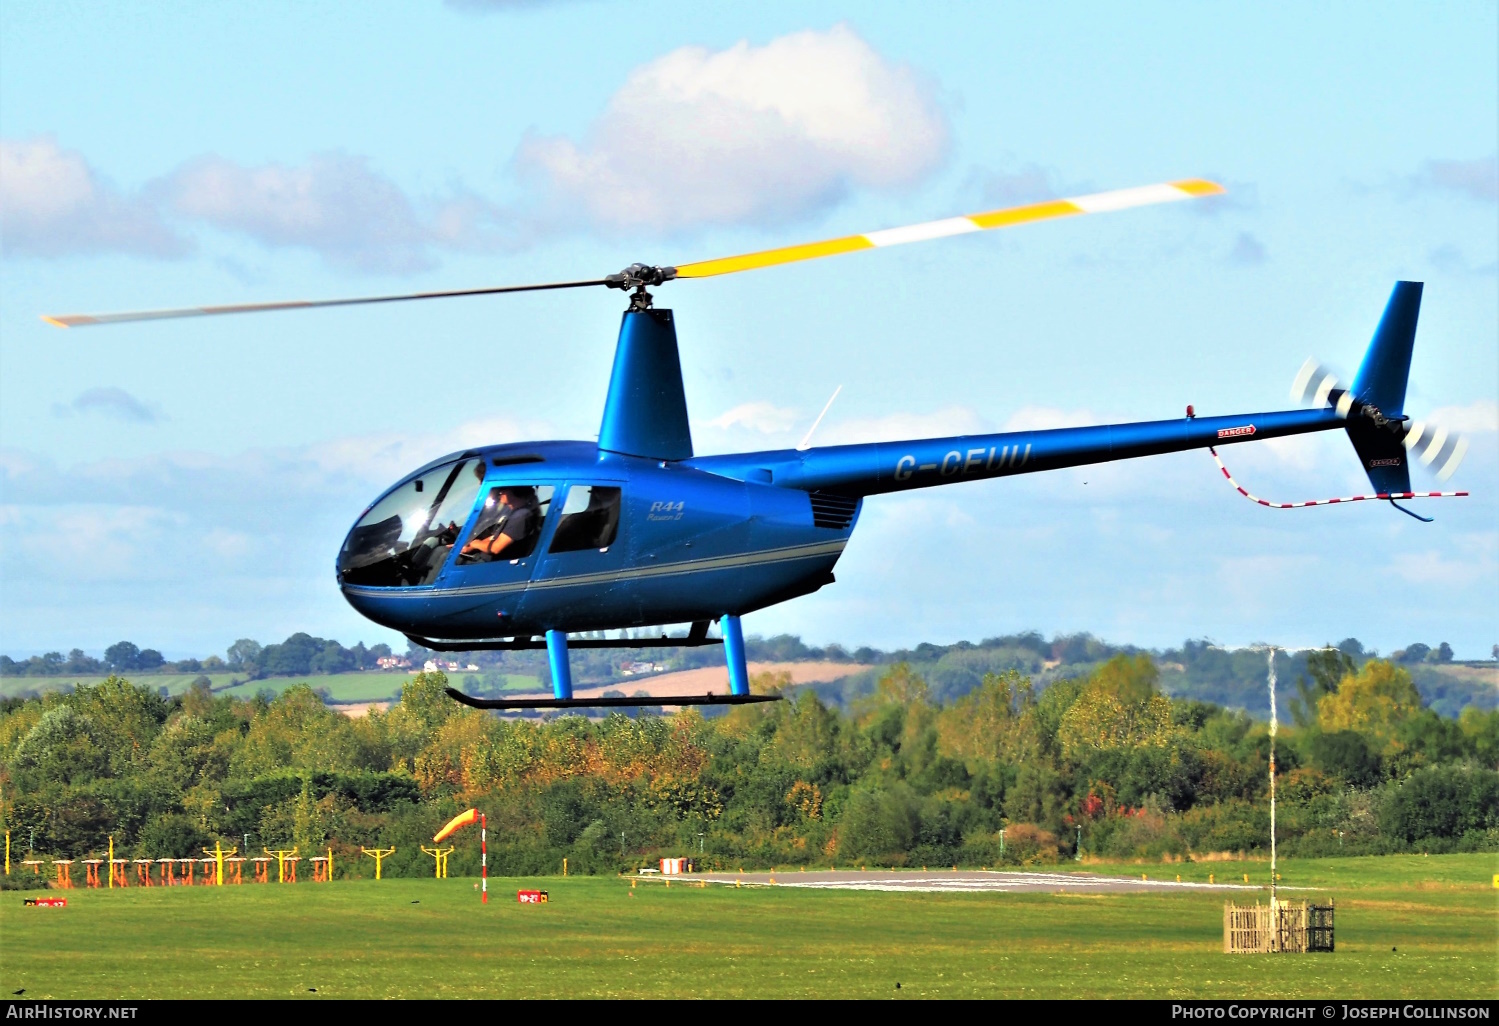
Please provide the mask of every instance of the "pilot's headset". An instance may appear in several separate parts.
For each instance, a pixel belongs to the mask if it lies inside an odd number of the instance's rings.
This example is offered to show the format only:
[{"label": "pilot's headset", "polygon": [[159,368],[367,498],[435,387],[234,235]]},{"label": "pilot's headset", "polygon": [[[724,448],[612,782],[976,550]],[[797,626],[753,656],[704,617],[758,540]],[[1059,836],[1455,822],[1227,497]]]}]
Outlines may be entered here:
[{"label": "pilot's headset", "polygon": [[512,509],[534,508],[538,505],[535,487],[530,486],[518,485],[516,486],[502,486],[500,490],[510,498]]}]

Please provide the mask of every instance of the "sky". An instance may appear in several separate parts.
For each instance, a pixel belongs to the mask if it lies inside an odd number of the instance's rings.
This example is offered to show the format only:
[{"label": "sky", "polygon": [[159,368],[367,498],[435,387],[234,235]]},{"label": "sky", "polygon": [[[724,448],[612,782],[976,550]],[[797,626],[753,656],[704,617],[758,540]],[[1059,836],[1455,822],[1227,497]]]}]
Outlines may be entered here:
[{"label": "sky", "polygon": [[[1202,176],[1225,184],[1225,197],[1028,226],[662,287],[656,304],[674,308],[698,453],[794,446],[838,386],[843,389],[814,440],[823,444],[1118,421],[1279,409],[1308,355],[1351,377],[1396,279],[1426,282],[1406,411],[1464,432],[1472,449],[1451,483],[1473,496],[1424,502],[1425,525],[1380,504],[1274,511],[1244,501],[1201,451],[870,499],[830,588],[746,617],[748,632],[885,648],[1040,629],[1163,648],[1191,638],[1304,646],[1355,636],[1381,651],[1448,640],[1460,658],[1487,658],[1499,637],[1499,16],[1496,4],[1044,4],[483,2],[98,4],[8,0],[0,12],[0,651],[16,656],[131,640],[178,658],[303,631],[349,643],[401,640],[357,616],[338,595],[332,565],[345,531],[373,497],[426,460],[475,443],[596,436],[623,297],[603,289],[58,331],[37,315],[398,292],[602,276],[636,260],[667,265],[1061,196]],[[1369,489],[1346,438],[1333,433],[1222,449],[1237,480],[1276,502],[1359,494]]]}]

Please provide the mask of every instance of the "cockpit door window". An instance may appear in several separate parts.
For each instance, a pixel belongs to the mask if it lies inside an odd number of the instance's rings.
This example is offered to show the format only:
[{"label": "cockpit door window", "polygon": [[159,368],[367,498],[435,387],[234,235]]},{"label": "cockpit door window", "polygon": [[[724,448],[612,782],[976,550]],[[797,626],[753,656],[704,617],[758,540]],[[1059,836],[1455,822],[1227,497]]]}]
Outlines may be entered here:
[{"label": "cockpit door window", "polygon": [[621,506],[621,488],[610,486],[571,485],[548,551],[554,553],[608,548],[617,538]]},{"label": "cockpit door window", "polygon": [[525,558],[533,552],[539,539],[554,491],[554,487],[516,484],[490,486],[480,505],[473,526],[456,559],[458,565],[494,562],[514,562]]}]

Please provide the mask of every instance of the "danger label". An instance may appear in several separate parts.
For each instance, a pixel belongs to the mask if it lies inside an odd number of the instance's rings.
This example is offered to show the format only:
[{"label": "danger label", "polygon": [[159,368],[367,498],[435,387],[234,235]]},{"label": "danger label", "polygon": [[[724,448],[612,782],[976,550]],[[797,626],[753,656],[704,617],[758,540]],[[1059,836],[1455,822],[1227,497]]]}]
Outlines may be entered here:
[{"label": "danger label", "polygon": [[1237,427],[1219,429],[1216,436],[1220,439],[1255,435],[1256,430],[1255,426],[1251,424]]}]

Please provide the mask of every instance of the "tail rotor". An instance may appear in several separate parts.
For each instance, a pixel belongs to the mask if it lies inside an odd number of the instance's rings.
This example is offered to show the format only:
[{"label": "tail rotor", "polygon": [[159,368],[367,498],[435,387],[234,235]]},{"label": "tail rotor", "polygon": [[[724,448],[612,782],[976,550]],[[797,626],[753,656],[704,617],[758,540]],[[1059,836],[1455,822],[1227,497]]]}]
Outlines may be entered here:
[{"label": "tail rotor", "polygon": [[1410,425],[1402,441],[1413,462],[1418,462],[1434,473],[1439,481],[1445,481],[1450,478],[1465,457],[1468,447],[1467,438],[1438,425],[1431,425],[1418,421]]},{"label": "tail rotor", "polygon": [[1350,390],[1342,385],[1336,374],[1313,358],[1309,358],[1302,366],[1291,385],[1291,398],[1301,405],[1313,408],[1333,408],[1343,420],[1362,418],[1369,423],[1360,426],[1390,433],[1405,451],[1409,463],[1419,465],[1443,482],[1449,479],[1462,463],[1468,448],[1467,438],[1442,426],[1401,416],[1388,416],[1372,404],[1359,401]]}]

